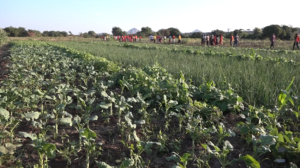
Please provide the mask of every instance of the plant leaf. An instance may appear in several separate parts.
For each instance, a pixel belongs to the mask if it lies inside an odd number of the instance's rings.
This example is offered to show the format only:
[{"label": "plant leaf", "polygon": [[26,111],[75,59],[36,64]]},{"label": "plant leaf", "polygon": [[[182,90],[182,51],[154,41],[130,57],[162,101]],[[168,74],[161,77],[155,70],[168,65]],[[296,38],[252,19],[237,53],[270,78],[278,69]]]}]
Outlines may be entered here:
[{"label": "plant leaf", "polygon": [[21,132],[20,130],[19,134],[25,138],[30,138],[32,140],[36,140],[37,139],[37,135],[33,133],[33,134],[25,132]]},{"label": "plant leaf", "polygon": [[8,120],[10,115],[8,111],[6,109],[0,108],[0,115],[3,116],[6,121]]},{"label": "plant leaf", "polygon": [[259,162],[252,157],[253,156],[247,155],[242,157],[241,156],[241,160],[244,160],[247,166],[251,168],[260,168],[260,166]]},{"label": "plant leaf", "polygon": [[38,119],[41,113],[39,112],[27,112],[29,113],[25,113],[23,116],[28,122],[30,119],[35,120],[33,119]]},{"label": "plant leaf", "polygon": [[60,118],[59,121],[62,125],[63,124],[67,125],[72,126],[73,122],[72,123],[72,118],[71,117],[67,117],[65,118]]},{"label": "plant leaf", "polygon": [[88,128],[85,128],[87,129],[83,129],[85,130],[80,134],[87,139],[89,139],[89,140],[93,138],[96,138],[97,137],[96,133]]},{"label": "plant leaf", "polygon": [[262,135],[260,136],[261,144],[264,145],[274,145],[276,142],[276,138],[275,140],[274,136],[268,135]]}]

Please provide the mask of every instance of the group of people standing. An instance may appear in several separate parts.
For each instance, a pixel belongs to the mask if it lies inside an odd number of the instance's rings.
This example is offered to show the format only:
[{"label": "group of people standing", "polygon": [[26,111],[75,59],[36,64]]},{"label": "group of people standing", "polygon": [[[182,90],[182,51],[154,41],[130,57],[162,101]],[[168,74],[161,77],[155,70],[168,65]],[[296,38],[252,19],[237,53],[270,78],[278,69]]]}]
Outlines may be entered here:
[{"label": "group of people standing", "polygon": [[[206,46],[212,45],[210,46],[219,45],[223,45],[223,34],[219,35],[221,36],[211,34],[213,35],[203,35],[201,43],[203,44],[201,45],[208,45]],[[115,39],[121,42],[137,42],[138,38],[140,43],[141,42],[142,36],[132,35],[126,35],[124,36],[114,36]],[[164,36],[156,35],[157,36],[150,35],[149,38],[150,41],[156,43],[162,43],[162,40],[164,40],[164,44],[166,42],[167,38],[168,37]],[[237,47],[238,47],[239,43],[239,36],[237,33],[235,36],[233,35],[230,36],[230,46]],[[294,41],[293,50],[294,50],[296,46],[298,50],[299,48],[299,42],[300,40],[297,32],[294,37]],[[273,34],[270,39],[270,43],[271,42],[270,48],[274,48],[275,46],[276,37],[275,34]],[[176,41],[176,37],[175,35],[171,36],[171,34],[168,39],[169,39],[169,43],[175,43]],[[179,35],[178,38],[178,43],[181,43],[181,35]],[[102,36],[101,39],[102,37],[104,41],[110,37],[106,36]]]},{"label": "group of people standing", "polygon": [[[209,46],[210,44],[211,46],[218,45],[223,45],[223,34],[219,35],[221,36],[215,35],[203,35],[202,40],[202,44],[205,45]],[[239,36],[237,33],[235,36],[231,35],[230,40],[230,46],[237,47],[239,43]]]},{"label": "group of people standing", "polygon": [[202,42],[201,43],[205,45],[206,43],[207,47],[209,45],[213,45],[211,46],[216,45],[223,45],[223,34],[221,34],[220,37],[217,35],[203,35],[202,40]]},{"label": "group of people standing", "polygon": [[114,36],[115,39],[121,42],[137,42],[138,38],[140,43],[141,42],[142,36],[139,36],[139,37],[136,35],[126,35],[124,36]]},{"label": "group of people standing", "polygon": [[[162,43],[162,41],[163,39],[165,44],[167,37],[165,36],[155,35],[157,36],[150,35],[149,38],[150,41],[156,43],[156,42],[158,43]],[[175,43],[176,39],[176,36],[175,35],[171,36],[170,34],[169,39],[169,43]],[[181,38],[182,38],[180,34],[178,37],[178,43],[181,43]]]}]

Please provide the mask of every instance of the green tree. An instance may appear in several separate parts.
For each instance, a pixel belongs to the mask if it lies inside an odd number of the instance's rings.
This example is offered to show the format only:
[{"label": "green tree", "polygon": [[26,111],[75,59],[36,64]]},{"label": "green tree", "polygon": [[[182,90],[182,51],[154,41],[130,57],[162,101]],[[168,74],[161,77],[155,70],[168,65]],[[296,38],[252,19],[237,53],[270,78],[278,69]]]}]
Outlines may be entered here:
[{"label": "green tree", "polygon": [[6,43],[8,40],[7,32],[2,29],[0,29],[0,46]]},{"label": "green tree", "polygon": [[297,29],[293,29],[292,27],[286,25],[282,25],[281,28],[282,28],[282,32],[280,36],[281,39],[288,40],[293,39],[293,35],[297,32]]},{"label": "green tree", "polygon": [[248,35],[250,35],[246,32],[245,32],[241,29],[236,29],[230,34],[234,34],[232,35],[236,36],[234,35],[238,34],[240,38],[247,38]]},{"label": "green tree", "polygon": [[252,37],[254,38],[252,39],[261,39],[262,37],[262,30],[261,29],[256,27],[257,28],[254,28]]},{"label": "green tree", "polygon": [[67,37],[68,35],[69,34],[65,31],[61,31],[60,34],[60,36]]},{"label": "green tree", "polygon": [[42,36],[47,37],[49,36],[49,31],[43,31]]},{"label": "green tree", "polygon": [[84,33],[81,35],[85,38],[87,38],[91,37],[89,34],[85,32],[86,33]]},{"label": "green tree", "polygon": [[145,34],[140,31],[139,30],[136,34],[138,35],[136,36],[140,36],[145,37]]},{"label": "green tree", "polygon": [[220,36],[222,33],[224,36],[225,32],[224,31],[216,29],[217,30],[213,30],[211,33],[211,34]]},{"label": "green tree", "polygon": [[95,37],[97,34],[93,31],[88,31],[88,33],[87,34],[91,37]]},{"label": "green tree", "polygon": [[24,37],[28,36],[28,34],[25,28],[24,27],[20,27],[18,28],[17,29],[18,33],[18,37]]},{"label": "green tree", "polygon": [[202,38],[203,34],[200,32],[195,32],[191,34],[190,38]]},{"label": "green tree", "polygon": [[167,36],[167,38],[170,34],[170,31],[167,29],[161,29],[159,30],[158,30],[157,34],[160,35]]},{"label": "green tree", "polygon": [[275,36],[280,37],[280,36],[282,33],[282,28],[278,25],[270,25],[265,27],[264,27],[262,32],[263,32],[262,36],[265,38],[270,38],[273,34],[274,32]]},{"label": "green tree", "polygon": [[123,30],[122,35],[127,35],[127,33],[128,32],[124,31]]},{"label": "green tree", "polygon": [[142,27],[141,29],[141,33],[142,33],[146,36],[148,36],[152,34],[153,34],[152,29],[149,27]]},{"label": "green tree", "polygon": [[112,30],[112,34],[115,36],[122,36],[123,34],[122,29],[118,27],[113,27]]},{"label": "green tree", "polygon": [[7,27],[3,29],[8,33],[8,36],[13,37],[23,37],[27,36],[27,32],[25,28],[21,27],[17,28],[10,26],[11,27]]},{"label": "green tree", "polygon": [[181,33],[177,28],[170,27],[172,28],[168,28],[168,29],[170,33],[170,35],[173,35],[171,36],[175,35],[176,37],[182,34]]}]

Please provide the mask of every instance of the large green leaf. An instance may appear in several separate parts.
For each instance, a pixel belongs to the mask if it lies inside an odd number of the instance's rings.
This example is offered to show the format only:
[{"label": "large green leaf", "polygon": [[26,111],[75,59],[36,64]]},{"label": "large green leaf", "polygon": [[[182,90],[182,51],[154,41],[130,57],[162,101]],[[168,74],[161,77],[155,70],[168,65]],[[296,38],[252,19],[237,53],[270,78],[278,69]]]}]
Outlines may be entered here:
[{"label": "large green leaf", "polygon": [[171,100],[168,102],[168,106],[171,107],[175,106],[179,103],[177,101]]},{"label": "large green leaf", "polygon": [[41,113],[39,112],[27,112],[29,113],[25,113],[23,116],[28,122],[30,119],[35,120],[33,119],[38,119]]},{"label": "large green leaf", "polygon": [[172,160],[176,162],[180,162],[180,160],[178,156],[174,153],[169,157],[166,157],[167,162],[168,161],[171,161]]},{"label": "large green leaf", "polygon": [[112,103],[109,103],[101,102],[100,105],[101,108],[107,109],[112,106]]},{"label": "large green leaf", "polygon": [[252,157],[253,156],[247,155],[242,157],[241,156],[241,160],[244,160],[247,166],[251,168],[260,168],[260,166],[259,162]]},{"label": "large green leaf", "polygon": [[127,168],[134,165],[134,160],[132,159],[127,159],[123,161],[119,168]]},{"label": "large green leaf", "polygon": [[[0,153],[5,154],[9,153],[7,152],[9,151],[5,148],[7,147],[1,146],[0,147]],[[0,154],[0,156],[1,156],[1,155]]]},{"label": "large green leaf", "polygon": [[6,109],[0,108],[0,115],[3,116],[6,121],[9,119],[10,115],[8,111]]},{"label": "large green leaf", "polygon": [[81,118],[77,115],[73,118],[73,123],[77,123],[76,124],[81,122]]},{"label": "large green leaf", "polygon": [[189,153],[185,153],[180,157],[180,161],[183,163],[188,161],[188,158],[192,155]]},{"label": "large green leaf", "polygon": [[60,118],[59,121],[62,125],[63,124],[67,125],[72,126],[73,122],[72,123],[72,118],[68,117],[64,118]]},{"label": "large green leaf", "polygon": [[51,158],[55,157],[56,146],[55,145],[50,143],[47,143],[43,145],[43,149],[47,157]]},{"label": "large green leaf", "polygon": [[97,137],[96,133],[88,128],[85,128],[87,129],[83,129],[85,130],[80,134],[87,139],[97,138],[95,137]]},{"label": "large green leaf", "polygon": [[275,140],[274,136],[268,135],[262,135],[260,136],[261,144],[264,145],[274,145],[276,142],[276,138]]},{"label": "large green leaf", "polygon": [[32,134],[30,133],[20,131],[19,134],[25,138],[30,138],[32,140],[36,140],[37,139],[37,135],[33,133]]},{"label": "large green leaf", "polygon": [[223,150],[226,150],[233,151],[233,147],[231,143],[227,140],[224,142]]}]

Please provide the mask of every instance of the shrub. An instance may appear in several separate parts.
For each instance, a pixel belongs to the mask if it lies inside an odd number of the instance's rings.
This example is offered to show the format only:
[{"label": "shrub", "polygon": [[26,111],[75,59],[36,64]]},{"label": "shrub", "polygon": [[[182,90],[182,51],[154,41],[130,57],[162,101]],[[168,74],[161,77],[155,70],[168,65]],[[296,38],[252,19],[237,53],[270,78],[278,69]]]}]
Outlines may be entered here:
[{"label": "shrub", "polygon": [[7,33],[2,29],[0,29],[0,46],[4,44],[8,41]]}]

